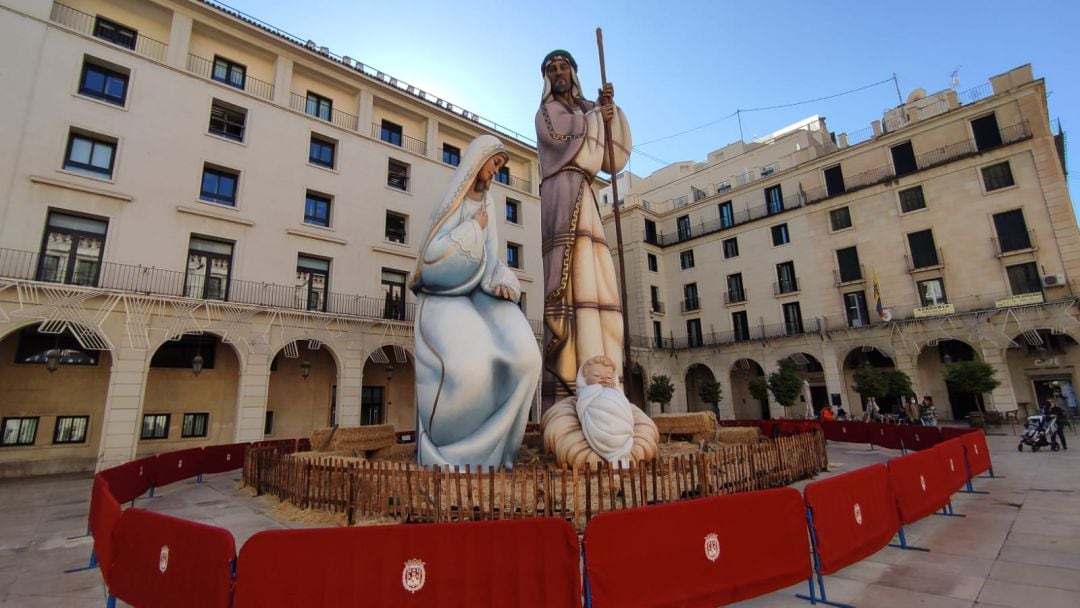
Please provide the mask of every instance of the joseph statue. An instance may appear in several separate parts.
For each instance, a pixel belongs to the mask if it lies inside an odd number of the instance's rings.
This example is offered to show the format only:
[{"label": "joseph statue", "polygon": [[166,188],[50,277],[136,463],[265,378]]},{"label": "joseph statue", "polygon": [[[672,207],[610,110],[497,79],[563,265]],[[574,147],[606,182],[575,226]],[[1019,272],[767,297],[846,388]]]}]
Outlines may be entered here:
[{"label": "joseph statue", "polygon": [[[577,64],[569,52],[558,50],[549,53],[541,64],[544,86],[541,103],[535,119],[541,174],[541,221],[545,292],[544,372],[542,389],[544,409],[573,392],[580,364],[594,356],[605,356],[615,363],[617,377],[622,377],[623,341],[622,309],[617,278],[592,185],[595,175],[601,170],[614,176],[628,163],[631,139],[628,122],[613,100],[613,86],[605,83],[595,102],[585,99],[576,74]],[[607,156],[604,120],[610,121],[614,158]]]}]

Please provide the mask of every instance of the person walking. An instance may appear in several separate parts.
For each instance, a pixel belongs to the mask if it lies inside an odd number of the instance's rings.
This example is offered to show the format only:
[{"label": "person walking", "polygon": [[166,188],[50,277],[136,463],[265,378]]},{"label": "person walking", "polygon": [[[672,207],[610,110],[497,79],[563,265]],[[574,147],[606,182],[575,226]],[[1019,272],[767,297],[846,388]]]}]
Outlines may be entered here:
[{"label": "person walking", "polygon": [[1063,450],[1067,450],[1067,443],[1064,431],[1066,427],[1070,426],[1068,415],[1065,409],[1055,402],[1048,402],[1048,407],[1047,411],[1050,418],[1056,421],[1056,429],[1054,433]]}]

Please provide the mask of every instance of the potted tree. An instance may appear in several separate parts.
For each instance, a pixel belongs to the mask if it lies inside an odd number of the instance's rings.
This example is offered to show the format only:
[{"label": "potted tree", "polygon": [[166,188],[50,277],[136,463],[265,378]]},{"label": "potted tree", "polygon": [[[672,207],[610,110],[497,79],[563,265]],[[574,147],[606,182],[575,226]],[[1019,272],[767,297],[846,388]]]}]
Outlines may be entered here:
[{"label": "potted tree", "polygon": [[871,399],[879,399],[886,396],[889,386],[881,370],[878,368],[868,365],[864,365],[856,370],[853,376],[855,383],[852,387],[856,392],[860,394],[864,401]]},{"label": "potted tree", "polygon": [[768,412],[769,385],[765,376],[755,376],[748,381],[748,390],[753,398],[761,402],[764,406],[764,413]]},{"label": "potted tree", "polygon": [[797,372],[795,364],[786,358],[781,364],[779,370],[768,375],[768,385],[770,391],[778,403],[785,408],[785,417],[790,417],[789,408],[793,405],[803,389],[803,380]]},{"label": "potted tree", "polygon": [[718,404],[722,397],[722,389],[720,383],[713,379],[704,382],[699,386],[698,395],[704,403],[708,403],[712,405],[714,414],[719,418],[719,411]]},{"label": "potted tree", "polygon": [[1000,385],[1001,381],[996,378],[996,370],[990,364],[980,361],[971,360],[969,361],[958,361],[949,365],[945,375],[945,381],[959,392],[973,394],[978,411],[968,415],[969,423],[974,427],[983,426],[986,415],[983,400],[983,395],[992,391]]},{"label": "potted tree", "polygon": [[672,399],[674,392],[674,387],[667,375],[658,375],[652,377],[647,393],[647,399],[651,402],[660,404],[661,413],[665,412],[666,407]]},{"label": "potted tree", "polygon": [[904,402],[914,394],[910,377],[906,372],[896,369],[890,369],[881,373],[885,384],[885,396],[895,398],[897,404],[902,408],[904,407]]}]

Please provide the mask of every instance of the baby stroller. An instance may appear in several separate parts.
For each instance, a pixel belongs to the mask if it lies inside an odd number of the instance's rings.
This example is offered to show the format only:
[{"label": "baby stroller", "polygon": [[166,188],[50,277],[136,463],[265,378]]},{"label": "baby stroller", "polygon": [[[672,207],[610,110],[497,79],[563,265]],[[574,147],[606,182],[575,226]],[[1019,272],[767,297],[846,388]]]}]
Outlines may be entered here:
[{"label": "baby stroller", "polygon": [[1018,451],[1022,452],[1025,445],[1029,446],[1032,452],[1037,452],[1041,447],[1050,446],[1051,451],[1057,451],[1059,447],[1056,437],[1056,421],[1044,415],[1032,415],[1027,418],[1024,432],[1018,445]]}]

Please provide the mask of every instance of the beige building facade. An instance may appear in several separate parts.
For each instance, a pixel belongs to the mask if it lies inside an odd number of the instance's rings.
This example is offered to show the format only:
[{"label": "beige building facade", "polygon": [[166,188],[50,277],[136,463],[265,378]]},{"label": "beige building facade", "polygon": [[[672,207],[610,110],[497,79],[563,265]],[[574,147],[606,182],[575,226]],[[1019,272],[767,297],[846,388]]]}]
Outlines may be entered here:
[{"label": "beige building facade", "polygon": [[492,188],[500,204],[499,231],[507,261],[521,279],[526,316],[539,319],[543,295],[539,240],[538,167],[534,146],[507,129],[348,57],[196,0],[67,0],[60,2],[4,0],[0,5],[4,113],[0,118],[0,408],[3,419],[0,476],[94,470],[146,454],[227,442],[306,436],[321,426],[389,423],[405,433],[414,427],[412,332],[413,296],[407,287],[430,215],[470,140],[490,132],[505,141],[511,160]]},{"label": "beige building facade", "polygon": [[[955,392],[943,380],[952,361],[977,359],[995,366],[1001,386],[981,398],[988,410],[1025,413],[1047,398],[1058,398],[1076,413],[1075,377],[1080,336],[1074,285],[1080,271],[1080,239],[1064,173],[1063,153],[1050,127],[1045,86],[1028,65],[1013,69],[970,91],[913,92],[906,102],[860,133],[831,133],[818,115],[750,143],[738,142],[710,153],[705,161],[674,163],[646,177],[624,174],[619,179],[630,303],[628,307],[637,371],[630,376],[630,392],[640,404],[651,376],[669,375],[677,389],[668,411],[709,409],[697,393],[702,381],[717,380],[722,388],[721,415],[746,419],[804,414],[802,401],[789,413],[774,402],[760,403],[748,393],[751,378],[775,371],[785,358],[794,362],[809,385],[809,399],[817,410],[827,402],[861,415],[864,402],[852,388],[854,371],[863,365],[901,369],[911,377],[917,396],[931,396],[940,418],[960,419],[976,408],[975,397]],[[611,192],[600,193],[612,241]],[[876,310],[875,288],[880,291],[881,315]]]}]

